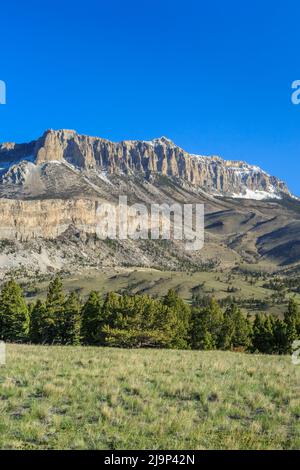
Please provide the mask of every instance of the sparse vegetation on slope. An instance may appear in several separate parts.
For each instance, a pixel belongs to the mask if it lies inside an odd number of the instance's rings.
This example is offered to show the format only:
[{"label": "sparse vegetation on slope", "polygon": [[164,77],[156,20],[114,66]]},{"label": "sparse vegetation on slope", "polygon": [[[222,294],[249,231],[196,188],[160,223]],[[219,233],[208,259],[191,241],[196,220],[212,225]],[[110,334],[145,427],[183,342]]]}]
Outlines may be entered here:
[{"label": "sparse vegetation on slope", "polygon": [[5,449],[253,449],[298,449],[300,445],[300,392],[299,388],[300,368],[291,364],[290,357],[251,355],[216,351],[210,352],[159,350],[123,350],[107,348],[7,345],[7,365],[0,368],[0,395],[1,417],[0,448]]}]

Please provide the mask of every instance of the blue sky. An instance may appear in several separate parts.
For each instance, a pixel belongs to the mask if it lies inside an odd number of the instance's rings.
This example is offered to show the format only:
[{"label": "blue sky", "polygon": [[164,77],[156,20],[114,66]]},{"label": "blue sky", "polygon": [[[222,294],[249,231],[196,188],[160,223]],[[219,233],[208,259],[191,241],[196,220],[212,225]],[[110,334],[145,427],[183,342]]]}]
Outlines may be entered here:
[{"label": "blue sky", "polygon": [[0,105],[0,141],[14,141],[21,142],[37,138],[47,128],[66,128],[92,135],[97,135],[117,141],[124,139],[148,139],[165,135],[190,152],[204,154],[218,154],[227,159],[241,159],[260,166],[285,180],[294,192],[300,195],[300,107],[291,104],[291,83],[300,78],[300,4],[295,1],[276,2],[252,1],[238,1],[154,0],[56,1],[12,1],[1,4],[0,13],[0,79],[7,83],[7,105]]}]

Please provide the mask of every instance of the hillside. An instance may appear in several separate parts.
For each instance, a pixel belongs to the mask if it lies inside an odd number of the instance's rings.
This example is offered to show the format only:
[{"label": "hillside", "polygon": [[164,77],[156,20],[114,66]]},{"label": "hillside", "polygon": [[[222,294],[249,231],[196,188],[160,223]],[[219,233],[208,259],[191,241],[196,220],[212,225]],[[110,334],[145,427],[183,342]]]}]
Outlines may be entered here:
[{"label": "hillside", "polygon": [[[279,278],[288,285],[279,291],[278,285],[268,285],[277,277],[264,271],[259,275],[251,270],[251,264],[243,273],[237,272],[191,271],[164,271],[155,269],[135,268],[106,268],[102,270],[89,270],[80,275],[64,273],[63,284],[67,292],[78,292],[85,300],[92,289],[100,291],[103,296],[109,292],[116,292],[120,294],[141,295],[146,294],[156,298],[161,298],[166,295],[169,289],[174,289],[179,296],[190,304],[194,295],[214,296],[217,300],[225,302],[234,297],[244,312],[253,315],[259,312],[267,312],[276,316],[282,316],[286,310],[289,298],[294,298],[300,304],[299,276],[290,275]],[[29,278],[25,272],[19,272],[20,280],[28,302],[32,302],[37,299],[45,299],[49,282],[51,275],[45,275]],[[294,281],[293,288],[289,288],[288,283]]]},{"label": "hillside", "polygon": [[299,408],[300,397],[299,392],[300,368],[292,365],[290,357],[265,356],[223,352],[128,350],[74,347],[56,347],[8,345],[6,367],[0,367],[1,424],[0,445],[2,449],[218,449],[296,449],[300,447]]},{"label": "hillside", "polygon": [[[0,145],[0,265],[1,275],[22,267],[30,274],[37,272],[44,273],[63,270],[79,273],[91,268],[138,266],[175,270],[200,269],[207,264],[227,269],[248,264],[272,271],[283,270],[290,267],[297,268],[300,262],[300,201],[292,196],[284,183],[259,168],[240,161],[227,161],[215,156],[209,157],[190,155],[165,137],[148,141],[128,141],[114,143],[101,138],[80,135],[73,131],[54,131],[50,130],[37,140],[26,144],[5,143]],[[142,202],[149,208],[152,203],[204,204],[205,214],[205,244],[201,251],[189,253],[180,241],[126,240],[101,240],[95,235],[101,218],[98,211],[99,207],[108,202],[118,209],[119,195],[127,195],[129,205]]]}]

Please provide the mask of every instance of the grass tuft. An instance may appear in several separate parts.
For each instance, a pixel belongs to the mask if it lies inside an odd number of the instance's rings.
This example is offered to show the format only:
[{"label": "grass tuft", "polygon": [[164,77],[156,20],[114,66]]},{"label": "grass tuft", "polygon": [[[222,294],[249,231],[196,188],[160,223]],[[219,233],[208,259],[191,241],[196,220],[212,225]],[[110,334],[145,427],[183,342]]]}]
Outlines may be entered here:
[{"label": "grass tuft", "polygon": [[300,367],[293,366],[289,357],[280,356],[253,355],[216,351],[126,350],[105,348],[16,345],[7,345],[7,365],[0,368],[0,448],[5,449],[298,449],[300,445]]}]

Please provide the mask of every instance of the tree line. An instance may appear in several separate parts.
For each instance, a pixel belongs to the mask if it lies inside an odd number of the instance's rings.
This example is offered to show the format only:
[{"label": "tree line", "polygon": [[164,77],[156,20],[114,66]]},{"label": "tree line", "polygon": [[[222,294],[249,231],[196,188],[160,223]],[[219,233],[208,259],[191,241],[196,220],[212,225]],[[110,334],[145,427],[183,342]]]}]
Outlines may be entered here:
[{"label": "tree line", "polygon": [[300,339],[300,312],[297,304],[294,300],[290,300],[283,319],[264,314],[257,314],[254,319],[245,315],[234,301],[230,304],[222,307],[218,301],[213,298],[200,299],[196,297],[190,306],[171,289],[162,299],[155,299],[145,295],[133,295],[109,293],[103,297],[98,291],[92,291],[84,303],[76,293],[65,294],[61,278],[57,277],[50,282],[45,301],[39,300],[28,305],[19,284],[13,279],[6,282],[1,289],[0,298],[0,339],[9,342],[25,342],[39,344],[110,346],[128,348],[161,348],[209,350],[213,349],[236,350],[273,354],[286,354],[291,352],[293,340]]}]

